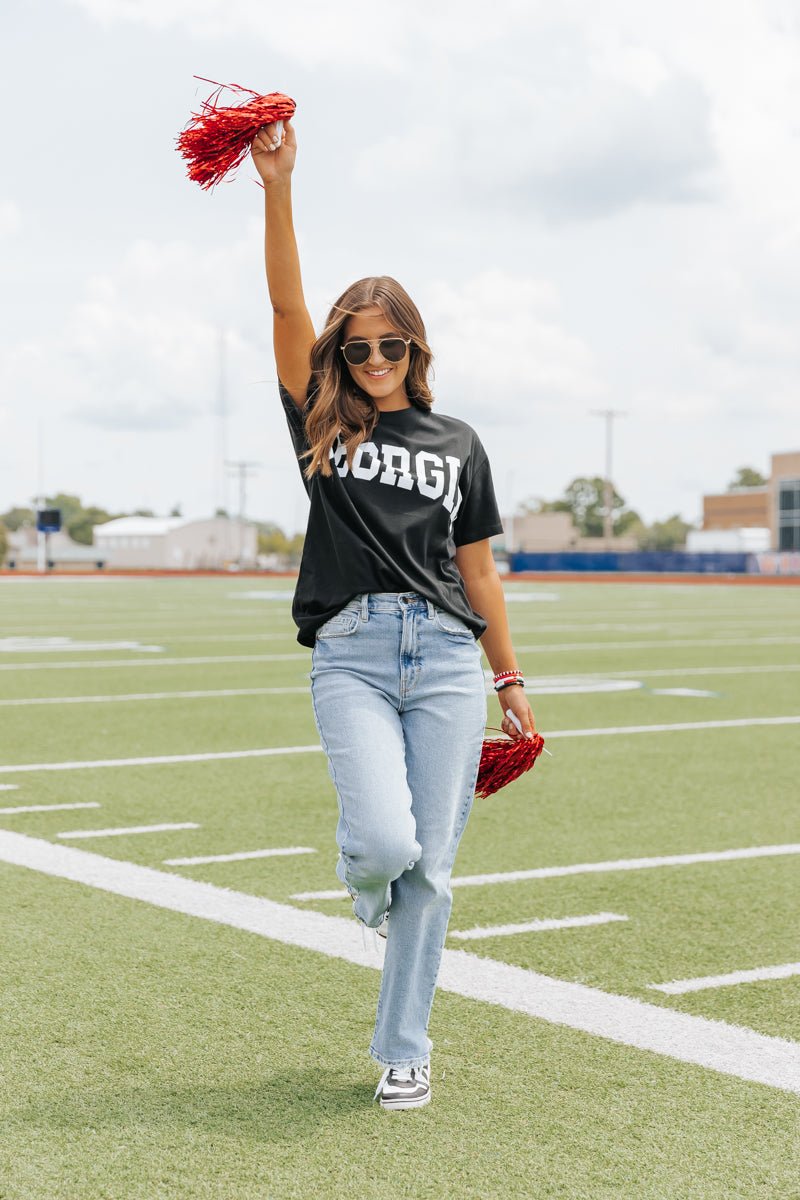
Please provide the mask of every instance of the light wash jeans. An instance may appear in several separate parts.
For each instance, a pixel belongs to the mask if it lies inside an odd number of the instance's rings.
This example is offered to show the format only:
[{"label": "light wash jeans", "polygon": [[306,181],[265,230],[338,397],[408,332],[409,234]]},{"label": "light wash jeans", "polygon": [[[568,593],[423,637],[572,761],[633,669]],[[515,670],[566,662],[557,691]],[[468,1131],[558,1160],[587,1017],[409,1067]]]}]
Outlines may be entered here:
[{"label": "light wash jeans", "polygon": [[315,719],[339,801],[337,875],[352,894],[354,914],[367,926],[376,927],[390,908],[389,931],[370,1055],[384,1066],[409,1067],[425,1064],[432,1046],[427,1030],[452,901],[450,877],[457,847],[471,808],[488,712],[480,646],[466,624],[414,592],[364,594],[350,602],[318,630],[312,654],[311,688]]}]

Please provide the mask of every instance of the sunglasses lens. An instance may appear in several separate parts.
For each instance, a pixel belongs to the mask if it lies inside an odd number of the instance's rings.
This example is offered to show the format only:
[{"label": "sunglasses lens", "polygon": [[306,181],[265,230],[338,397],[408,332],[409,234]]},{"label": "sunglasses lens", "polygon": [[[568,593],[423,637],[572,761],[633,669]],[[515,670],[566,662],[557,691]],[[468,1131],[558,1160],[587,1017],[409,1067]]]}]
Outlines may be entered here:
[{"label": "sunglasses lens", "polygon": [[369,358],[371,351],[370,344],[365,341],[354,341],[345,345],[343,349],[344,356],[347,362],[351,365],[363,365]]},{"label": "sunglasses lens", "polygon": [[387,361],[394,362],[398,362],[404,357],[406,350],[406,344],[401,338],[391,338],[380,341],[379,346],[381,354]]}]

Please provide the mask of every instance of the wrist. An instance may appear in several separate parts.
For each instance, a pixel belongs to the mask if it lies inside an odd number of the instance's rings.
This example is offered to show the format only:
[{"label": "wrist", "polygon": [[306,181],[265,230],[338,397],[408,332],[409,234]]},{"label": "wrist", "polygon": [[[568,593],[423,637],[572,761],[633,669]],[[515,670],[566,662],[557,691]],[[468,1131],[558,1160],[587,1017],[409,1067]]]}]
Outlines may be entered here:
[{"label": "wrist", "polygon": [[268,180],[262,178],[265,193],[279,194],[280,193],[288,193],[291,189],[291,175],[274,177]]}]

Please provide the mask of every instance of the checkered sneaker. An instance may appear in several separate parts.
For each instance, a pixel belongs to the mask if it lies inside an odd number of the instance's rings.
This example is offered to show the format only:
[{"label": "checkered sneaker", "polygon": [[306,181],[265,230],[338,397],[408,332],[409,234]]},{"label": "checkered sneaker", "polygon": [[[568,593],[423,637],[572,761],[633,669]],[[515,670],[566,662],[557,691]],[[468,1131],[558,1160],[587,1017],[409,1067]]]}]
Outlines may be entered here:
[{"label": "checkered sneaker", "polygon": [[427,1064],[421,1067],[401,1068],[390,1067],[385,1070],[377,1087],[374,1099],[378,1100],[382,1108],[392,1110],[420,1107],[427,1104],[431,1100],[430,1066]]}]

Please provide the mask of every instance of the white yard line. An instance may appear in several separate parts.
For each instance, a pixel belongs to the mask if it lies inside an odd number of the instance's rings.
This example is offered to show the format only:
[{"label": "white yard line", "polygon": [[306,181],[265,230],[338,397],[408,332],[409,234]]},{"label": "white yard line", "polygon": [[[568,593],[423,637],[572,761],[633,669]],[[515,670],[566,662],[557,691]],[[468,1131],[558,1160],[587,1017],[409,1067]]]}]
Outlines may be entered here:
[{"label": "white yard line", "polygon": [[[800,854],[800,843],[794,844],[786,844],[676,855],[603,861],[464,876],[451,877],[451,887],[482,886],[575,875],[659,868]],[[331,889],[321,891],[295,893],[290,897],[294,900],[322,900],[347,898],[349,894],[345,889]]]},{"label": "white yard line", "polygon": [[600,913],[581,916],[547,919],[535,919],[527,922],[495,926],[476,927],[468,930],[450,930],[448,936],[462,940],[474,940],[528,933],[598,925],[628,920],[628,916],[612,913]]},{"label": "white yard line", "polygon": [[119,836],[133,834],[139,834],[201,828],[198,824],[190,822],[182,823],[160,824],[142,826],[68,831],[57,833],[58,837],[64,839],[84,839],[100,837]]},{"label": "white yard line", "polygon": [[[800,1044],[577,984],[554,979],[538,973],[457,950],[444,949],[439,976],[440,989],[697,1066],[800,1095]],[[0,861],[220,924],[371,969],[380,969],[383,955],[365,949],[356,921],[296,909],[290,906],[145,867],[5,831],[0,831]]]},{"label": "white yard line", "polygon": [[800,961],[781,965],[732,972],[727,974],[674,981],[664,984],[650,984],[648,987],[666,994],[676,995],[745,983],[789,978],[800,975]]},{"label": "white yard line", "polygon": [[[296,893],[290,895],[290,899],[301,901],[332,900],[339,900],[349,898],[349,892],[344,888],[322,890]],[[451,877],[451,885],[453,881]]]},{"label": "white yard line", "polygon": [[[310,662],[310,649],[297,653],[254,655],[227,655],[192,657],[106,660],[4,663],[0,665],[0,670],[71,669],[177,665],[209,665],[242,662],[248,663],[303,660]],[[800,637],[770,637],[710,639],[706,638],[656,641],[587,642],[527,645],[517,646],[517,652],[536,654],[582,650],[623,650],[643,648],[669,649],[681,646],[696,646],[708,650],[709,646],[800,645]]]},{"label": "white yard line", "polygon": [[274,848],[210,856],[204,856],[185,858],[176,858],[163,860],[165,865],[182,866],[207,864],[221,862],[229,862],[270,857],[289,856],[316,853],[315,848],[301,847],[287,847],[285,848]]},{"label": "white yard line", "polygon": [[683,687],[677,687],[675,688],[667,688],[651,689],[651,694],[657,696],[691,697],[694,698],[711,698],[718,697],[720,693],[713,691],[694,689]]},{"label": "white yard line", "polygon": [[[305,745],[189,754],[117,759],[27,764],[0,764],[0,773],[11,774],[26,772],[53,771],[180,763],[262,757],[286,754],[321,752],[321,745]],[[752,717],[726,720],[665,724],[545,731],[545,739],[625,735],[744,727],[800,725],[800,715],[759,718]]]},{"label": "white yard line", "polygon": [[644,648],[651,649],[670,649],[680,647],[701,647],[707,651],[709,647],[726,646],[775,645],[777,646],[800,644],[800,636],[758,636],[747,638],[702,638],[640,641],[628,640],[616,642],[581,642],[550,644],[520,645],[516,647],[517,653],[533,653],[537,654],[553,652],[591,650],[624,650]]},{"label": "white yard line", "polygon": [[218,664],[271,662],[304,660],[310,662],[310,649],[300,653],[271,654],[257,655],[230,655],[112,660],[54,661],[44,661],[9,663],[0,664],[0,671],[72,669],[90,669],[129,667],[212,665]]},{"label": "white yard line", "polygon": [[297,753],[321,752],[321,745],[270,748],[236,751],[159,756],[106,760],[95,760],[42,764],[24,764],[16,766],[0,765],[0,773],[74,770],[146,765],[158,765],[254,758]]},{"label": "white yard line", "polygon": [[[684,676],[731,675],[794,672],[800,671],[800,663],[796,664],[785,664],[733,666],[717,666],[683,667],[651,669],[645,668],[617,672],[599,673],[599,678],[631,678]],[[587,673],[587,678],[591,677],[591,673]]]},{"label": "white yard line", "polygon": [[0,700],[0,707],[51,705],[89,703],[132,702],[161,700],[295,694],[309,694],[309,685],[292,687],[221,689],[213,689],[188,691],[98,695],[10,699]]},{"label": "white yard line", "polygon": [[[628,679],[649,677],[796,672],[800,670],[800,664],[778,664],[761,666],[678,668],[598,673],[591,672],[580,676],[543,676],[528,680],[528,690],[536,694],[569,694],[573,691],[585,691],[588,684],[594,681],[607,681],[611,683],[616,679]],[[228,689],[211,689],[183,691],[52,697],[37,697],[0,700],[0,707],[9,707],[89,703],[130,702],[157,700],[293,694],[310,694],[309,684],[299,686]],[[636,682],[630,685],[631,689],[640,685]]]},{"label": "white yard line", "polygon": [[18,790],[20,785],[16,784],[0,784],[0,791],[5,791]]},{"label": "white yard line", "polygon": [[81,652],[91,652],[117,650],[128,650],[140,652],[162,653],[164,648],[159,645],[145,645],[138,641],[77,642],[68,637],[33,636],[35,637],[20,637],[0,638],[0,653],[14,654],[31,652],[42,653]]},{"label": "white yard line", "polygon": [[75,803],[66,803],[50,805],[34,805],[0,808],[0,814],[7,815],[25,813],[45,812],[80,809],[97,808],[101,806],[99,802],[77,802]]},{"label": "white yard line", "polygon": [[757,726],[779,726],[800,724],[800,715],[761,718],[751,717],[724,720],[614,727],[603,727],[545,732],[545,739],[622,735],[702,730],[743,727],[750,728]]}]

